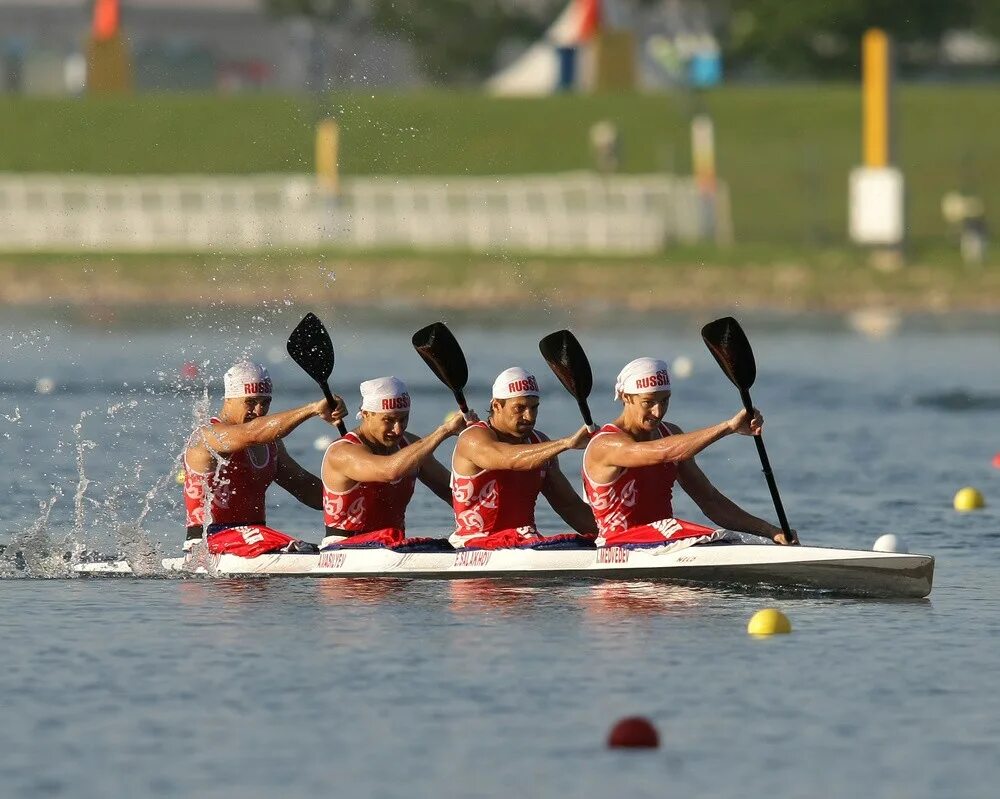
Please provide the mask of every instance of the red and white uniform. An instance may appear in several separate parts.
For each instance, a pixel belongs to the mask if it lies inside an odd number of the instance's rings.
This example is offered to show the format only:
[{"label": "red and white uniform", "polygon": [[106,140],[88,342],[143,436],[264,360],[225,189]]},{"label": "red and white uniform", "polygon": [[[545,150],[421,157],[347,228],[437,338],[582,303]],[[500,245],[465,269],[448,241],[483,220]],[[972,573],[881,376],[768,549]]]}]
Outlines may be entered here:
[{"label": "red and white uniform", "polygon": [[[608,483],[596,483],[586,471],[586,453],[582,475],[585,492],[595,518],[599,533],[596,542],[598,546],[611,546],[627,543],[653,543],[713,535],[714,529],[673,518],[672,501],[672,489],[678,474],[677,462],[666,462],[649,466],[624,468],[616,479]],[[616,425],[606,424],[592,438],[588,448],[603,435],[623,433]],[[659,439],[671,435],[669,428],[661,423],[658,428]]]},{"label": "red and white uniform", "polygon": [[[456,530],[448,540],[456,547],[471,546],[489,548],[516,546],[538,535],[534,515],[535,505],[546,476],[545,467],[528,471],[504,470],[484,470],[470,476],[460,475],[455,472],[453,457],[450,481],[456,518]],[[488,423],[479,420],[460,434],[459,438],[473,428],[490,429]],[[540,433],[532,432],[527,443],[536,444],[547,440]]]},{"label": "red and white uniform", "polygon": [[[323,500],[324,522],[326,526],[347,533],[347,541],[353,544],[377,541],[387,544],[400,543],[405,537],[405,511],[414,491],[417,475],[415,471],[393,482],[359,482],[346,492],[336,492],[323,482]],[[366,446],[354,431],[332,443],[328,449],[337,446]],[[399,449],[408,446],[406,438],[400,438]],[[328,535],[323,544],[333,543]]]},{"label": "red and white uniform", "polygon": [[[227,525],[262,525],[266,524],[265,493],[277,474],[277,445],[272,443],[261,447],[254,447],[232,453],[220,462],[219,469],[208,473],[200,473],[192,469],[185,459],[184,495],[186,512],[186,526]],[[220,419],[212,417],[211,424],[221,424]],[[210,520],[206,520],[206,507],[210,514]]]}]

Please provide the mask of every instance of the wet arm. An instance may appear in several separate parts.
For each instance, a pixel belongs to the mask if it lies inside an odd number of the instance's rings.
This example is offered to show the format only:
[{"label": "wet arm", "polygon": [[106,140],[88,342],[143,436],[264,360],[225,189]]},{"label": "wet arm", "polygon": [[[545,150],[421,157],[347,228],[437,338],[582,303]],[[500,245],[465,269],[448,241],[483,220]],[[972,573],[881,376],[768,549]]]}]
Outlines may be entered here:
[{"label": "wet arm", "polygon": [[462,458],[474,464],[481,470],[503,470],[528,471],[541,468],[552,459],[573,446],[572,438],[565,438],[533,444],[509,444],[495,440],[484,430],[474,430],[463,435],[458,444]]},{"label": "wet arm", "polygon": [[678,481],[687,494],[694,500],[706,517],[718,526],[726,529],[749,533],[772,539],[783,531],[770,523],[747,512],[726,496],[715,487],[693,459],[679,465]]},{"label": "wet arm", "polygon": [[436,447],[453,433],[443,424],[429,435],[421,439],[414,438],[413,442],[390,455],[378,455],[370,452],[366,447],[343,445],[330,448],[324,460],[324,475],[339,474],[355,482],[393,482],[417,470],[422,460],[432,453]]},{"label": "wet arm", "polygon": [[322,510],[322,483],[318,477],[309,472],[289,455],[283,444],[279,442],[277,474],[275,480],[279,485],[308,507],[318,510]]},{"label": "wet arm", "polygon": [[655,440],[638,442],[623,434],[604,435],[597,439],[591,447],[592,462],[597,466],[628,468],[649,466],[667,462],[680,462],[689,460],[708,446],[735,431],[731,420],[688,433],[680,432],[678,427],[672,435]]},{"label": "wet arm", "polygon": [[263,416],[242,424],[216,424],[203,427],[193,443],[192,449],[201,448],[210,453],[215,453],[224,455],[243,450],[251,446],[275,443],[286,436],[302,423],[313,417],[330,413],[325,399],[288,410]]},{"label": "wet arm", "polygon": [[590,508],[579,496],[559,468],[557,463],[553,463],[547,472],[545,481],[542,488],[542,493],[559,516],[573,529],[578,533],[594,535],[598,532],[593,514]]},{"label": "wet arm", "polygon": [[450,472],[435,457],[429,456],[420,467],[419,480],[438,497],[451,507],[452,501],[452,495],[450,483]]}]

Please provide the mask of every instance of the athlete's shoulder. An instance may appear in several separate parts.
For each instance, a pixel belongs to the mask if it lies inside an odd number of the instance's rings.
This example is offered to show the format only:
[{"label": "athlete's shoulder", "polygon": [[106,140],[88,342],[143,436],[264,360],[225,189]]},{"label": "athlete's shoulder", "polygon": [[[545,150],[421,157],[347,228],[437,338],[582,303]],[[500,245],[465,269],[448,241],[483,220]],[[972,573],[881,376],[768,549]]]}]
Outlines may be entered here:
[{"label": "athlete's shoulder", "polygon": [[489,425],[482,421],[469,424],[459,435],[459,440],[474,441],[497,441],[498,437],[495,431]]}]

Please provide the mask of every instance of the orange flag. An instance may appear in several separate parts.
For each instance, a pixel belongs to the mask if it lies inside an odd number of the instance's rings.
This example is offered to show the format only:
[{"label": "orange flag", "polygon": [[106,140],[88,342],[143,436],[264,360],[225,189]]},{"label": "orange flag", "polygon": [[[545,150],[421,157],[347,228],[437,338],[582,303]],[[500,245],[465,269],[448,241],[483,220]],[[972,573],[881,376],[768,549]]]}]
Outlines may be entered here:
[{"label": "orange flag", "polygon": [[120,21],[120,7],[119,0],[96,0],[94,10],[92,37],[98,41],[106,41],[118,33]]}]

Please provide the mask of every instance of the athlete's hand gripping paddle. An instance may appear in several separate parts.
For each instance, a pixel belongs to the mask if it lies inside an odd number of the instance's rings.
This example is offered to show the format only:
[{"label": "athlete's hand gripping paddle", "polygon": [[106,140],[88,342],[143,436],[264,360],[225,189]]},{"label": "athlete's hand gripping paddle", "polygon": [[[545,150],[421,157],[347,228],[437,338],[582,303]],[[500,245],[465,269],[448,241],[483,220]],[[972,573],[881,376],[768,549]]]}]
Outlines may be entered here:
[{"label": "athlete's hand gripping paddle", "polygon": [[[755,381],[756,373],[755,359],[748,339],[737,321],[731,317],[725,317],[705,325],[702,330],[702,339],[728,378],[739,390],[741,399],[748,414],[753,414],[753,407],[749,391]],[[790,543],[794,540],[789,527],[761,435],[753,436],[767,483],[781,528]]]},{"label": "athlete's hand gripping paddle", "polygon": [[[321,320],[311,312],[306,314],[290,335],[287,342],[287,351],[292,358],[320,387],[332,410],[338,406],[328,383],[334,365],[334,352],[331,339]],[[348,434],[346,426],[341,420],[336,424],[341,436]]]},{"label": "athlete's hand gripping paddle", "polygon": [[560,330],[544,337],[539,343],[539,348],[543,357],[555,375],[570,394],[576,399],[583,419],[591,433],[596,432],[588,402],[588,398],[593,386],[592,370],[586,355],[575,336],[568,330]]},{"label": "athlete's hand gripping paddle", "polygon": [[463,393],[468,380],[468,369],[466,360],[460,346],[454,336],[443,322],[435,322],[417,331],[412,337],[412,343],[416,351],[434,373],[452,392],[460,409],[467,421],[470,419],[470,411]]}]

